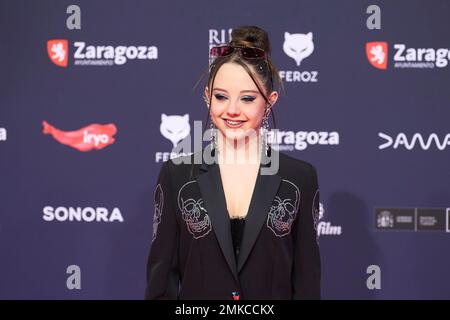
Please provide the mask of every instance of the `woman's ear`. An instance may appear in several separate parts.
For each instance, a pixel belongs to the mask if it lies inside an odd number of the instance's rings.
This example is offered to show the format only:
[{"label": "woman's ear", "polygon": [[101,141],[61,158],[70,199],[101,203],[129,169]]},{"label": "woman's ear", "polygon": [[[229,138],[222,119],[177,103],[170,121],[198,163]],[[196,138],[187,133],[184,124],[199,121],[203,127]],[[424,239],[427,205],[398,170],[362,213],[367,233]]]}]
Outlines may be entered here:
[{"label": "woman's ear", "polygon": [[273,91],[269,96],[268,99],[270,103],[266,105],[266,112],[264,116],[268,116],[270,113],[272,107],[273,107],[277,100],[279,95],[277,91]]},{"label": "woman's ear", "polygon": [[206,85],[204,92],[203,98],[205,101],[207,105],[208,108],[210,104],[209,97],[209,90],[207,86]]},{"label": "woman's ear", "polygon": [[277,91],[272,91],[272,93],[268,96],[270,97],[268,97],[272,108],[274,105],[277,101],[279,95]]}]

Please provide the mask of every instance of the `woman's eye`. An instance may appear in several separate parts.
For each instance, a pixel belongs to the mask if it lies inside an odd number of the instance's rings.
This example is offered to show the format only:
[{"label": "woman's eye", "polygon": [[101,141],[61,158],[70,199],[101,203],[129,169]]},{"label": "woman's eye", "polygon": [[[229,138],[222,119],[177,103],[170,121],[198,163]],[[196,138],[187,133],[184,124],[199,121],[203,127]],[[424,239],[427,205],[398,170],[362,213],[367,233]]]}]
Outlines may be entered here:
[{"label": "woman's eye", "polygon": [[222,100],[226,99],[226,97],[220,94],[216,94],[215,97],[217,100]]},{"label": "woman's eye", "polygon": [[246,102],[251,102],[255,100],[255,97],[247,96],[245,97],[243,97],[242,100]]}]

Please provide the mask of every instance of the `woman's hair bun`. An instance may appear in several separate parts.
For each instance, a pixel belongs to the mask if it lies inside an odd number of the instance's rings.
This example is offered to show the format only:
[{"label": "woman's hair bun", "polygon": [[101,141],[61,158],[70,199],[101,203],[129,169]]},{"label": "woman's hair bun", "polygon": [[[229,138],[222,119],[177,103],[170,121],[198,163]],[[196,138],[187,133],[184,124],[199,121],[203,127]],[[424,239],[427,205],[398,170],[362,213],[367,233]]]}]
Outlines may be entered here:
[{"label": "woman's hair bun", "polygon": [[256,26],[240,26],[240,27],[233,29],[231,34],[231,38],[230,44],[237,46],[249,46],[256,47],[262,49],[267,53],[270,53],[270,46],[269,39],[268,35],[266,31]]}]

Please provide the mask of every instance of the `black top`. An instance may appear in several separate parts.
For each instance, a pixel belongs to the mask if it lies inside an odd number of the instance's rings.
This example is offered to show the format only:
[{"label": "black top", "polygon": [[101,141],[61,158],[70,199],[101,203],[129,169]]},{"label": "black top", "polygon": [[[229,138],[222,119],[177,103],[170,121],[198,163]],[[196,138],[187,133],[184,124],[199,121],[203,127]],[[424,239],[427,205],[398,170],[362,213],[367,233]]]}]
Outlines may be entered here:
[{"label": "black top", "polygon": [[245,223],[245,219],[243,218],[231,218],[230,221],[230,226],[231,232],[234,251],[236,259],[236,261],[239,254],[241,245],[244,228]]}]

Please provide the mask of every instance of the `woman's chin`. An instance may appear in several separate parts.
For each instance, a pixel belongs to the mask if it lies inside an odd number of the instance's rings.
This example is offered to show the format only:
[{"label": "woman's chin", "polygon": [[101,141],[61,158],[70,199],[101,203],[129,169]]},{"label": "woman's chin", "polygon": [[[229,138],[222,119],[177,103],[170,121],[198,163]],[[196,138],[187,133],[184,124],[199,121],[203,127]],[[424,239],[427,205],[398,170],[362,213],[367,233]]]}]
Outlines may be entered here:
[{"label": "woman's chin", "polygon": [[240,128],[234,129],[226,128],[226,129],[222,131],[222,135],[228,140],[240,140],[245,138],[246,137],[252,137],[257,136],[258,132],[254,129],[250,128]]}]

